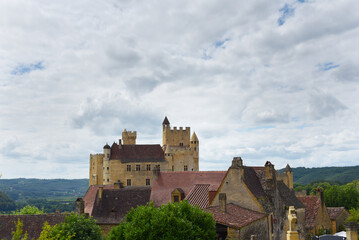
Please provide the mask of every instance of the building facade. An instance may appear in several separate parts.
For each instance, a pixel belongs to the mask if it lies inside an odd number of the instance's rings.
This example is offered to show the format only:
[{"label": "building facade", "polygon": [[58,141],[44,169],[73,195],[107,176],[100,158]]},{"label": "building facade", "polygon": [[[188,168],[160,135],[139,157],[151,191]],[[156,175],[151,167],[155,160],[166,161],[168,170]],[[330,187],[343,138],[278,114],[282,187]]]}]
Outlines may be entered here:
[{"label": "building facade", "polygon": [[195,132],[190,136],[190,127],[171,128],[170,123],[166,116],[162,124],[163,130],[163,145],[157,144],[148,144],[142,145],[136,144],[137,132],[124,130],[122,136],[118,143],[114,143],[110,147],[107,143],[103,148],[103,153],[95,154],[90,154],[89,185],[112,185],[117,182],[120,182],[126,186],[151,186],[153,179],[157,176],[160,171],[199,171],[199,142]]}]

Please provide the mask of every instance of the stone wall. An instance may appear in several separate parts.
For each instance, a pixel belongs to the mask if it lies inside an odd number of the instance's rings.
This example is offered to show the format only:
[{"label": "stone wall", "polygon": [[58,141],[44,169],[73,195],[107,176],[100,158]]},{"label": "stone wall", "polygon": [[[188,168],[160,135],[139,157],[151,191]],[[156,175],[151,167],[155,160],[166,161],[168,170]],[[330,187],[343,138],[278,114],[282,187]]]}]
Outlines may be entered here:
[{"label": "stone wall", "polygon": [[[239,234],[239,239],[247,239],[249,240],[253,238],[255,240],[269,240],[270,238],[269,230],[268,219],[266,218],[264,218],[262,219],[252,223],[251,224],[240,229]],[[254,235],[252,238],[250,237],[253,235]]]}]

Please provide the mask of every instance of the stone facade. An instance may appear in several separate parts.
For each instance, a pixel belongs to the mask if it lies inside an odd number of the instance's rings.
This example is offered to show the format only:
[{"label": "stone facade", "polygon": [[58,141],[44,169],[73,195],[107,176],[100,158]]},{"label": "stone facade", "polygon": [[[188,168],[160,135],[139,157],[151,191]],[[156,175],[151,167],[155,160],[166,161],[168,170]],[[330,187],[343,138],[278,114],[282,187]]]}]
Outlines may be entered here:
[{"label": "stone facade", "polygon": [[112,185],[117,182],[121,182],[126,186],[151,186],[154,178],[156,178],[159,171],[199,171],[199,142],[195,132],[190,136],[190,127],[183,128],[171,127],[166,116],[162,124],[163,130],[163,144],[162,148],[159,144],[151,145],[140,145],[136,144],[137,132],[124,130],[122,133],[122,140],[110,146],[107,143],[103,148],[103,153],[95,154],[90,154],[89,185]]}]

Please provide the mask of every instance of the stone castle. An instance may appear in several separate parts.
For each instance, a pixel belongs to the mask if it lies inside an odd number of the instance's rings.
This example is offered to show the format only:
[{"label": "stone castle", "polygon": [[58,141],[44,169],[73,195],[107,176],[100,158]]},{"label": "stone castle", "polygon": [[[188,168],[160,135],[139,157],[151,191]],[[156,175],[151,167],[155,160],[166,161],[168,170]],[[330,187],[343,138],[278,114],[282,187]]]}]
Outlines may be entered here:
[{"label": "stone castle", "polygon": [[159,171],[199,171],[199,142],[195,132],[190,136],[190,127],[171,128],[169,120],[166,116],[162,124],[163,130],[163,145],[157,144],[152,144],[140,145],[136,144],[137,135],[136,131],[128,131],[125,129],[122,133],[122,140],[120,139],[118,143],[114,143],[110,147],[107,143],[103,148],[103,153],[95,154],[90,154],[89,185],[112,185],[115,183],[120,183],[126,186],[148,186],[152,185],[152,180],[157,176]]}]

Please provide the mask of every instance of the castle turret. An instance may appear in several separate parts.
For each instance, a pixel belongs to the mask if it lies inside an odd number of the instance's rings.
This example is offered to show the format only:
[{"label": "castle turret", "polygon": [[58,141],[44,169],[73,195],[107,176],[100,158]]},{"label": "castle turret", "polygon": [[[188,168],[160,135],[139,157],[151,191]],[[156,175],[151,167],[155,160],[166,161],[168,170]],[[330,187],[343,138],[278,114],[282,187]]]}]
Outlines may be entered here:
[{"label": "castle turret", "polygon": [[199,171],[199,141],[197,136],[195,132],[194,131],[190,140],[190,146],[193,153],[194,165],[193,164],[194,171]]},{"label": "castle turret", "polygon": [[103,162],[103,185],[109,184],[110,178],[110,160],[111,148],[107,143],[103,148],[104,153]]}]

